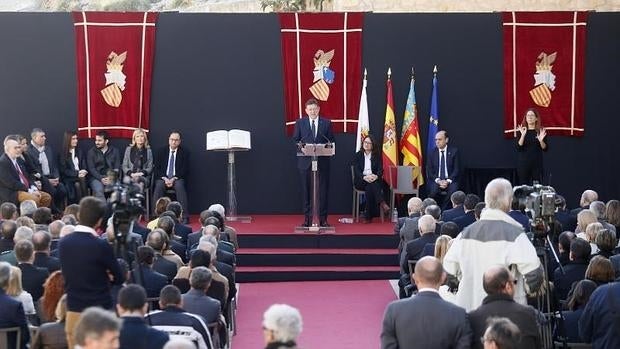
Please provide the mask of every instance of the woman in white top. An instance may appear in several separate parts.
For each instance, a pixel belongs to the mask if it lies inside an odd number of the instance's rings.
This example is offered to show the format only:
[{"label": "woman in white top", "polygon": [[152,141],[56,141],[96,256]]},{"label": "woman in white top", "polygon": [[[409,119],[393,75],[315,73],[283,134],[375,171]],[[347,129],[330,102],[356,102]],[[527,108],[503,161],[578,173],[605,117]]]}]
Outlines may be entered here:
[{"label": "woman in white top", "polygon": [[36,314],[36,312],[31,294],[26,291],[22,289],[22,275],[21,270],[17,267],[11,265],[11,270],[9,282],[6,293],[14,299],[19,301],[22,303],[25,315],[32,315]]}]

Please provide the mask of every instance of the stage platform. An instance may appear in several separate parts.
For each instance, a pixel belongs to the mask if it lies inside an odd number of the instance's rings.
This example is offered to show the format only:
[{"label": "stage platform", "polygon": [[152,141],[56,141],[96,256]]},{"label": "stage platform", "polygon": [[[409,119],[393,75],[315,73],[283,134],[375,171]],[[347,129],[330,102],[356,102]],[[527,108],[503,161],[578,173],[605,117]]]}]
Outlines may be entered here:
[{"label": "stage platform", "polygon": [[[399,268],[397,247],[399,239],[393,232],[393,223],[388,221],[381,223],[379,217],[371,224],[354,223],[348,224],[338,222],[339,215],[332,216],[327,220],[335,229],[335,233],[295,232],[295,227],[303,222],[303,215],[253,215],[251,223],[233,222],[226,222],[237,230],[240,248],[237,252],[237,265],[236,274],[237,282],[297,281],[393,279],[398,277]],[[198,216],[191,216],[191,225],[194,231],[199,229]]]}]

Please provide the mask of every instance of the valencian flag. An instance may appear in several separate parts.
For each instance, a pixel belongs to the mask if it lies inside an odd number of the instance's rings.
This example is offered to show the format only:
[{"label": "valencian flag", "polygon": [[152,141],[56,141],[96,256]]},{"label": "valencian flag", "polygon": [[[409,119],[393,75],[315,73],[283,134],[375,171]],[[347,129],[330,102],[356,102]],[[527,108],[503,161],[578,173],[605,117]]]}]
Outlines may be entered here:
[{"label": "valencian flag", "polygon": [[127,12],[123,13],[105,12],[73,12],[76,41],[77,90],[78,104],[78,130],[80,137],[92,138],[100,130],[107,130],[111,137],[130,138],[137,127],[148,130],[152,71],[154,51],[155,29],[158,14],[151,12]]},{"label": "valencian flag", "polygon": [[369,132],[369,120],[367,98],[366,85],[367,87],[367,73],[365,69],[362,90],[360,99],[358,120],[357,135],[357,140],[355,148],[356,153],[361,147],[363,140],[368,136]]},{"label": "valencian flag", "polygon": [[383,177],[387,184],[393,187],[397,185],[396,170],[390,170],[390,167],[394,167],[398,165],[397,146],[396,131],[392,88],[391,75],[391,69],[388,69],[387,90],[387,99],[385,116],[382,151],[383,167]]},{"label": "valencian flag", "polygon": [[321,108],[320,115],[330,119],[335,132],[356,132],[361,86],[360,76],[361,72],[363,13],[280,13],[279,17],[281,28],[281,43],[286,125],[287,133],[291,136],[296,119],[304,116],[305,102],[311,98],[318,99]]},{"label": "valencian flag", "polygon": [[[412,72],[409,91],[404,114],[404,119],[402,127],[402,133],[400,143],[400,151],[403,155],[403,165],[421,167],[423,164],[423,160],[419,129],[418,117],[415,93],[415,80]],[[421,170],[416,178],[414,180],[418,186],[425,184]]]},{"label": "valencian flag", "polygon": [[519,135],[518,128],[527,109],[533,107],[540,113],[542,123],[548,134],[582,136],[584,131],[584,63],[586,39],[587,12],[505,12],[503,16],[504,40],[504,90],[505,96],[504,133],[506,137],[515,137]]},{"label": "valencian flag", "polygon": [[431,101],[430,115],[429,120],[428,134],[427,149],[427,154],[430,154],[435,147],[435,136],[439,129],[439,121],[438,98],[438,91],[437,87],[438,83],[437,74],[437,68],[435,65],[433,72],[433,83]]}]

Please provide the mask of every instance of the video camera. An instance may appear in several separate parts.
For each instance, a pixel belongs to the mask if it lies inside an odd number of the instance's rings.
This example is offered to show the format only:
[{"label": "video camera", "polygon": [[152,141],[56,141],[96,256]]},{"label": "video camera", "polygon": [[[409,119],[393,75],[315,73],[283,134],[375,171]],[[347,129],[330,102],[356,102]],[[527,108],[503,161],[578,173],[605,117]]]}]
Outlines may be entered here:
[{"label": "video camera", "polygon": [[534,221],[541,219],[548,221],[554,217],[556,210],[556,192],[554,188],[550,186],[544,186],[536,183],[534,186],[530,186],[524,185],[515,187],[513,190],[514,200],[518,200],[519,204],[524,206],[531,214]]},{"label": "video camera", "polygon": [[142,189],[137,184],[133,183],[129,177],[125,177],[121,183],[116,172],[112,171],[107,174],[111,180],[112,184],[105,188],[109,196],[108,202],[111,206],[113,214],[113,223],[116,246],[124,246],[130,231],[133,229],[133,223],[139,216],[145,212],[142,203],[145,199]]}]

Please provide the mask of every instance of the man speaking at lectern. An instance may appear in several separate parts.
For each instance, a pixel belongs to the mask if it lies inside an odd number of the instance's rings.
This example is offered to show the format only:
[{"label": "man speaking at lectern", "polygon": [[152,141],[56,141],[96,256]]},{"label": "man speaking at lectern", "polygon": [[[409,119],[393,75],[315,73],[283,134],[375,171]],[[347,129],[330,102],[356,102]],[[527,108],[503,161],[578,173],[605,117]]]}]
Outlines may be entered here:
[{"label": "man speaking at lectern", "polygon": [[[330,120],[319,116],[320,108],[317,99],[309,99],[305,104],[305,110],[307,117],[299,118],[296,122],[293,137],[293,141],[299,146],[303,144],[323,144],[335,142]],[[301,178],[302,200],[304,214],[305,218],[302,226],[309,227],[312,222],[312,162],[311,157],[305,156],[298,156],[298,167]],[[319,203],[318,212],[320,220],[320,226],[325,227],[329,226],[327,222],[328,204],[329,174],[330,157],[326,156],[322,156],[318,158],[318,181]]]}]

